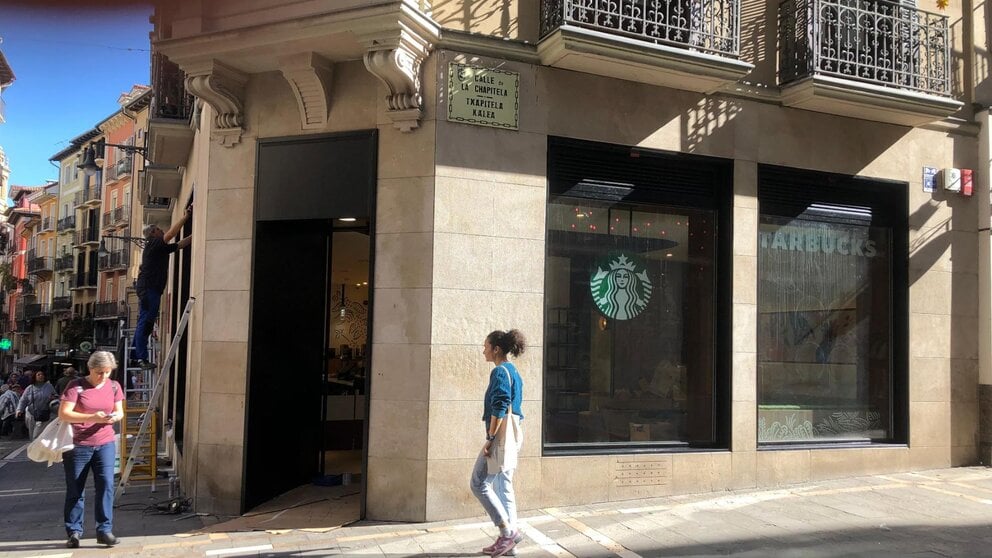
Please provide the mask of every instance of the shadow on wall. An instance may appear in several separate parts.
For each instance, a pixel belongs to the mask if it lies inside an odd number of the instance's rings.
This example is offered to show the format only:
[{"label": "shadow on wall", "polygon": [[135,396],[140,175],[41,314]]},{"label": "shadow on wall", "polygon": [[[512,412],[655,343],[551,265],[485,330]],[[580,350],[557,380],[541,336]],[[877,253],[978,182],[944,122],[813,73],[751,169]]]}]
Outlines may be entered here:
[{"label": "shadow on wall", "polygon": [[489,35],[524,40],[532,42],[538,40],[540,9],[539,0],[432,0],[432,16],[442,27]]}]

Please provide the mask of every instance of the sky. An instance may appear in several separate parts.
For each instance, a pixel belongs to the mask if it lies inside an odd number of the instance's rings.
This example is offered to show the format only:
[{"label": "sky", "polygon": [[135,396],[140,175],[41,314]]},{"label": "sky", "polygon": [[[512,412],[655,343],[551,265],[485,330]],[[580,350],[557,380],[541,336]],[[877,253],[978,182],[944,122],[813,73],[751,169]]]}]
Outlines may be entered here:
[{"label": "sky", "polygon": [[5,150],[11,171],[10,185],[37,185],[59,178],[57,170],[48,159],[69,145],[70,140],[89,130],[119,109],[117,98],[135,84],[149,85],[150,77],[149,41],[151,6],[131,6],[112,9],[40,9],[24,5],[12,6],[0,0],[0,46],[16,77],[16,81],[2,93],[6,108],[6,123],[0,124],[0,145]]}]

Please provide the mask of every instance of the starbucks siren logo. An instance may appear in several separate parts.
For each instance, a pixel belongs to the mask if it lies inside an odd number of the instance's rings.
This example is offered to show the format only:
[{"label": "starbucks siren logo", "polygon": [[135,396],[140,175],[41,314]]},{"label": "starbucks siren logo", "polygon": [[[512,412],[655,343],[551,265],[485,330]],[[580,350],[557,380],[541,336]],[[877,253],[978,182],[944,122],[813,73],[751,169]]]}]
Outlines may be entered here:
[{"label": "starbucks siren logo", "polygon": [[637,316],[646,308],[651,296],[653,288],[647,273],[646,267],[640,259],[624,253],[612,253],[597,264],[591,276],[590,288],[593,300],[600,311],[609,318],[617,320],[628,320]]}]

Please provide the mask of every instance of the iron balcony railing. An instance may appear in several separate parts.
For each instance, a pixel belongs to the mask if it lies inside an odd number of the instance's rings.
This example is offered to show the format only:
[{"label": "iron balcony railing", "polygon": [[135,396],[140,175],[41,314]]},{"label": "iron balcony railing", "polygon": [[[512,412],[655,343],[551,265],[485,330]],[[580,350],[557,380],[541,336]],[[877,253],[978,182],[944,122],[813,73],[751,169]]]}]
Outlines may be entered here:
[{"label": "iron balcony railing", "polygon": [[71,296],[58,296],[53,298],[52,307],[53,312],[64,312],[71,311],[72,305],[72,300]]},{"label": "iron balcony railing", "polygon": [[146,209],[168,209],[170,205],[170,198],[148,196],[144,205]]},{"label": "iron balcony railing", "polygon": [[125,157],[120,159],[115,162],[108,162],[105,166],[104,171],[106,176],[106,180],[112,181],[130,174],[132,167],[130,156],[126,155]]},{"label": "iron balcony railing", "polygon": [[41,231],[44,232],[53,230],[53,225],[56,220],[51,217],[46,217],[42,219],[42,224]]},{"label": "iron balcony railing", "polygon": [[129,254],[129,250],[116,250],[106,255],[100,256],[99,261],[99,269],[102,271],[110,271],[125,268],[128,266]]},{"label": "iron balcony railing", "polygon": [[122,301],[118,301],[114,302],[100,302],[95,305],[95,316],[99,318],[118,317],[127,315],[127,305]]},{"label": "iron balcony railing", "polygon": [[110,227],[114,227],[127,222],[129,215],[129,209],[125,206],[121,206],[104,213],[103,218],[103,223],[105,228]]},{"label": "iron balcony railing", "polygon": [[884,0],[784,0],[779,7],[780,82],[785,84],[816,75],[823,75],[862,81],[879,85],[941,96],[951,96],[950,47],[947,16]]},{"label": "iron balcony railing", "polygon": [[95,185],[91,184],[90,186],[75,194],[74,199],[74,205],[78,207],[89,203],[101,201],[101,193],[102,189],[100,185]]},{"label": "iron balcony railing", "polygon": [[52,312],[50,303],[33,303],[25,305],[25,319],[29,320],[44,317],[50,316]]},{"label": "iron balcony railing", "polygon": [[85,228],[75,232],[75,245],[79,246],[87,244],[99,242],[99,230],[95,228]]},{"label": "iron balcony railing", "polygon": [[69,276],[69,283],[70,289],[83,289],[96,288],[97,284],[97,275],[94,273],[77,273]]},{"label": "iron balcony railing", "polygon": [[740,42],[739,35],[740,0],[541,0],[541,37],[547,36],[563,26],[575,26],[618,35],[735,58],[739,56]]},{"label": "iron balcony railing", "polygon": [[188,121],[193,113],[194,101],[193,96],[186,91],[185,84],[186,75],[178,66],[163,55],[157,52],[152,53],[152,67],[151,84],[154,92],[150,112],[151,118],[162,119],[174,119]]},{"label": "iron balcony railing", "polygon": [[28,273],[37,274],[51,273],[53,270],[53,258],[41,256],[43,257],[31,257],[27,263],[27,269]]},{"label": "iron balcony railing", "polygon": [[71,254],[65,254],[54,259],[54,270],[57,272],[71,271],[74,267],[74,256]]},{"label": "iron balcony railing", "polygon": [[58,220],[57,231],[61,232],[75,229],[75,223],[76,219],[74,215],[70,216],[64,217]]}]

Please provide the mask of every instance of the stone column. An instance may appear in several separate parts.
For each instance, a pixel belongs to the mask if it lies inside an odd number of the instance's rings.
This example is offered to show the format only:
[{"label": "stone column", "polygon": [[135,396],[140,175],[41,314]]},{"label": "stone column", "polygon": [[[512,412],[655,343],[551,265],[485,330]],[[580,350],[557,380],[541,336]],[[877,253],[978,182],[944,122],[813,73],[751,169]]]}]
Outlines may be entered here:
[{"label": "stone column", "polygon": [[758,234],[757,165],[754,161],[736,160],[734,167],[734,204],[733,211],[734,233],[733,260],[733,303],[732,436],[731,446],[732,452],[733,488],[750,488],[756,486],[757,392],[756,368],[757,296],[757,242]]},{"label": "stone column", "polygon": [[987,466],[992,465],[992,244],[989,231],[992,212],[990,194],[990,161],[992,161],[992,144],[989,127],[990,122],[989,109],[978,112],[977,116],[981,126],[979,141],[979,161],[974,200],[978,207],[979,318],[979,462]]}]

